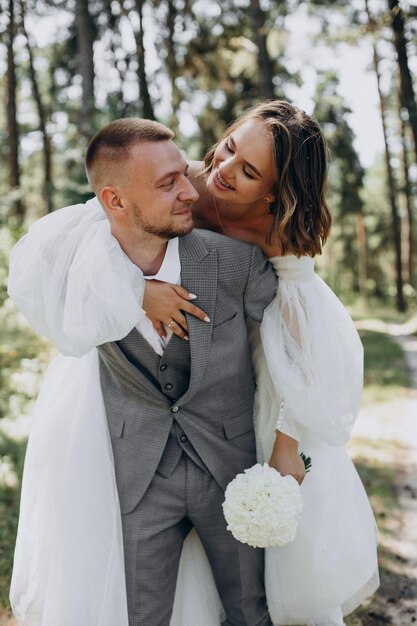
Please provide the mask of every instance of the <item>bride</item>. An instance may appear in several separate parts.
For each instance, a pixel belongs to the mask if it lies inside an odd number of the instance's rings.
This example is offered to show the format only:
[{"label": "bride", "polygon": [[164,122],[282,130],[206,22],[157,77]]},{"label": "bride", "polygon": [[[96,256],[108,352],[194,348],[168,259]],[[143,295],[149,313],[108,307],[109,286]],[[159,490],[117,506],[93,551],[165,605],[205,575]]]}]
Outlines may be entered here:
[{"label": "bride", "polygon": [[[260,246],[279,275],[276,300],[266,309],[261,327],[250,327],[257,384],[255,415],[258,461],[268,462],[284,474],[294,474],[301,483],[304,499],[303,518],[295,541],[283,547],[265,549],[265,582],[270,615],[275,626],[297,624],[336,625],[378,587],[375,522],[362,483],[344,447],[359,408],[363,374],[362,347],[351,320],[338,299],[314,272],[314,261],[329,233],[330,219],[324,198],[326,162],[322,132],[314,120],[285,101],[263,103],[238,119],[206,157],[204,165],[197,163],[190,167],[200,198],[194,212],[196,225]],[[63,354],[50,365],[35,410],[34,422],[27,450],[11,592],[14,614],[26,626],[128,626],[120,513],[99,375],[97,345],[125,337],[145,312],[162,334],[164,323],[174,320],[174,332],[184,337],[188,326],[183,311],[198,313],[182,288],[166,284],[145,284],[140,271],[121,251],[96,197],[85,204],[68,207],[39,220],[13,250],[8,292],[36,330],[54,340]],[[184,542],[171,626],[220,626],[222,609],[208,561],[195,531]],[[274,189],[266,189],[260,171],[259,123],[270,132],[273,148]],[[304,478],[299,453],[312,457],[312,469]]]}]

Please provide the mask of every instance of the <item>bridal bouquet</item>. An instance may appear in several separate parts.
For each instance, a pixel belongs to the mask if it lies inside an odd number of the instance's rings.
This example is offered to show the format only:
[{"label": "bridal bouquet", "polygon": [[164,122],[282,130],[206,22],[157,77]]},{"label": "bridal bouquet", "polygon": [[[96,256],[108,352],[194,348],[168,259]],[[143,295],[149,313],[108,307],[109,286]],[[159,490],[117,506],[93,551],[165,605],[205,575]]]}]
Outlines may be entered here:
[{"label": "bridal bouquet", "polygon": [[276,470],[266,463],[262,465],[259,463],[239,474],[227,486],[223,508],[224,515],[227,522],[227,528],[237,540],[254,547],[282,546],[294,540],[301,517],[302,505],[302,496],[299,484],[292,476],[283,476]]}]

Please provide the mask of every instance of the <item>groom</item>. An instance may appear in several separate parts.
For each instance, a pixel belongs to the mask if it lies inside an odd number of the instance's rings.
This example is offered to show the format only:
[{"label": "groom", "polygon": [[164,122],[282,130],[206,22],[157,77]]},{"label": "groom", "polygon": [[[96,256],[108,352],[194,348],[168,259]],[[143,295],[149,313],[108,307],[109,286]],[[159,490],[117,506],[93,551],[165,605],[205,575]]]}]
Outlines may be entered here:
[{"label": "groom", "polygon": [[132,118],[112,121],[91,140],[85,160],[89,181],[110,222],[112,233],[130,260],[140,268],[145,276],[179,284],[198,295],[199,306],[209,315],[209,322],[188,315],[189,343],[170,332],[164,342],[146,320],[123,339],[99,346],[101,383],[112,443],[122,518],[129,617],[129,626],[169,626],[182,543],[193,526],[196,530],[206,551],[227,617],[225,626],[271,626],[263,582],[263,552],[236,541],[227,529],[222,510],[225,486],[240,472],[256,463],[253,423],[254,382],[245,318],[261,321],[263,311],[275,294],[276,278],[259,249],[207,231],[193,231],[191,205],[199,196],[187,177],[187,164],[172,141],[173,133],[159,123]]}]

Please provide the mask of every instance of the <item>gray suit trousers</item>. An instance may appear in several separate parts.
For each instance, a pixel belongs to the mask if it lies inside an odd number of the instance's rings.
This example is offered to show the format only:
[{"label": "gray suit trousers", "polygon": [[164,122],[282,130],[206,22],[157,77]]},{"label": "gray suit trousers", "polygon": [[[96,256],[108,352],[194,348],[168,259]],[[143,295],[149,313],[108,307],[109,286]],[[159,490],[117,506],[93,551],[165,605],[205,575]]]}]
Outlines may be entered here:
[{"label": "gray suit trousers", "polygon": [[218,589],[228,617],[227,626],[272,626],[267,610],[263,579],[263,550],[252,548],[235,540],[227,529],[221,506],[224,499],[224,493],[209,473],[202,470],[184,453],[170,476],[166,477],[157,471],[143,498],[133,511],[122,516],[129,615],[129,626],[169,626],[174,598],[182,543],[193,526],[196,530],[208,556]]}]

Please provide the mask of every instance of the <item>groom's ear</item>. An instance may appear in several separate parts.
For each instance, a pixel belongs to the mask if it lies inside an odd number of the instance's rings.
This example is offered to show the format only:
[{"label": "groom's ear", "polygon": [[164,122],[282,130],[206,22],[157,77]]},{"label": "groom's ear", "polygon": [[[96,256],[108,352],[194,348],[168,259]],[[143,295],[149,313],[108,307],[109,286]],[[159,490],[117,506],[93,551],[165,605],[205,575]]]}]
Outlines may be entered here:
[{"label": "groom's ear", "polygon": [[105,186],[100,190],[99,198],[102,204],[106,209],[110,215],[114,215],[115,213],[120,211],[124,211],[125,209],[119,190],[115,187],[109,186]]}]

